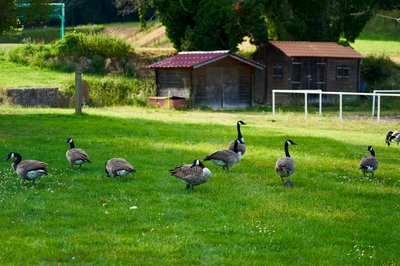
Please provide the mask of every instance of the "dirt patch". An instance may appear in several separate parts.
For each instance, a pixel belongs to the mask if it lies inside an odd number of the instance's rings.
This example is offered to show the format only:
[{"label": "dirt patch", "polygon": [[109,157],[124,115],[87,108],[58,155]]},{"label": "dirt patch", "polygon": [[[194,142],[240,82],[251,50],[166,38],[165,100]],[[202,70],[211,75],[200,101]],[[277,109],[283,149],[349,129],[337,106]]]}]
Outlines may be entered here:
[{"label": "dirt patch", "polygon": [[391,58],[390,56],[391,60],[398,64],[400,64],[400,56],[391,56]]},{"label": "dirt patch", "polygon": [[173,48],[172,44],[166,36],[166,30],[165,26],[154,27],[153,29],[147,30],[143,30],[135,28],[126,27],[120,26],[122,27],[116,27],[106,28],[103,32],[108,35],[122,39],[128,42],[134,47],[142,47]]},{"label": "dirt patch", "polygon": [[130,43],[134,43],[132,42],[136,41],[136,37],[140,32],[140,30],[132,28],[126,27],[114,27],[110,28],[107,28],[103,30],[103,33],[107,34],[107,35],[122,39]]},{"label": "dirt patch", "polygon": [[155,29],[151,31],[147,32],[140,37],[134,44],[134,46],[144,47],[149,46],[154,46],[161,43],[166,37],[165,30],[166,30],[165,26],[161,26],[161,27]]}]

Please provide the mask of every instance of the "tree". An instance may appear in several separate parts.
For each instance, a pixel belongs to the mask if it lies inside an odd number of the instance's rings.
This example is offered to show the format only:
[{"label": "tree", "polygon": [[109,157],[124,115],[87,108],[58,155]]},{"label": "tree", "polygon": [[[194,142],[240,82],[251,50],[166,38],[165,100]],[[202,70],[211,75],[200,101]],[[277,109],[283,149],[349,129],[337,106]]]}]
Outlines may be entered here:
[{"label": "tree", "polygon": [[218,1],[208,0],[154,0],[158,16],[167,30],[167,34],[177,50],[207,50],[222,49],[237,50],[237,46],[245,36],[249,36],[252,43],[258,45],[262,44],[268,39],[314,41],[339,41],[342,37],[346,41],[353,42],[375,11],[376,0],[222,0]]},{"label": "tree", "polygon": [[16,16],[15,13],[16,9],[15,2],[14,0],[1,0],[0,3],[0,35],[9,30],[17,26],[18,21]]},{"label": "tree", "polygon": [[318,41],[339,41],[342,36],[347,41],[353,42],[373,14],[375,9],[375,0],[338,0],[334,1],[328,0],[288,0],[288,12],[279,17],[279,21],[275,20],[275,24],[282,24],[279,26],[283,29],[278,37],[289,40]]},{"label": "tree", "polygon": [[146,28],[146,17],[148,13],[149,10],[154,8],[154,4],[153,0],[115,0],[114,2],[114,6],[119,10],[119,14],[121,14],[124,16],[134,13],[138,13],[140,24],[141,22],[141,28]]},{"label": "tree", "polygon": [[16,12],[17,16],[23,18],[28,24],[42,23],[50,20],[50,16],[49,16],[53,9],[49,4],[52,0],[18,0],[17,3],[17,7],[18,7]]},{"label": "tree", "polygon": [[215,50],[219,49],[237,51],[237,43],[241,43],[246,36],[250,36],[253,43],[263,43],[267,38],[267,27],[261,12],[264,10],[264,6],[257,1],[253,0],[236,1],[232,0],[222,0],[218,1],[208,0],[157,0],[155,4],[159,18],[163,24],[167,29],[167,34],[177,50]]}]

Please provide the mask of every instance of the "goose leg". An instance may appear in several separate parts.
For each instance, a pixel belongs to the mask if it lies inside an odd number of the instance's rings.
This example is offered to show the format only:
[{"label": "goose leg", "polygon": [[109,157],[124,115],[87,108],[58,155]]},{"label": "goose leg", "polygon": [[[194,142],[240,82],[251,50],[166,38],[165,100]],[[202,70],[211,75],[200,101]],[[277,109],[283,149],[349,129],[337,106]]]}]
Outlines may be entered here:
[{"label": "goose leg", "polygon": [[284,183],[284,187],[288,187],[292,188],[293,186],[293,184],[291,180],[289,179]]}]

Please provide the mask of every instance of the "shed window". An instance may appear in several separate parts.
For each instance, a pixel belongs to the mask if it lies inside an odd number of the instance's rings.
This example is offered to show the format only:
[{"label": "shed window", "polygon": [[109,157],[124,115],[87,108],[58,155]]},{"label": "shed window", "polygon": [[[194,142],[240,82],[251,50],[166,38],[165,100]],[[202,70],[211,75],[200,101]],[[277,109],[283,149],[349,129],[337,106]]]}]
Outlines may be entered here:
[{"label": "shed window", "polygon": [[276,79],[282,79],[283,73],[283,69],[282,65],[278,64],[274,64],[273,67],[273,78]]},{"label": "shed window", "polygon": [[336,68],[336,76],[337,80],[344,80],[349,79],[349,66],[347,65],[337,65]]},{"label": "shed window", "polygon": [[301,87],[301,74],[302,66],[301,62],[292,62],[292,66],[291,81],[291,89],[300,89]]}]

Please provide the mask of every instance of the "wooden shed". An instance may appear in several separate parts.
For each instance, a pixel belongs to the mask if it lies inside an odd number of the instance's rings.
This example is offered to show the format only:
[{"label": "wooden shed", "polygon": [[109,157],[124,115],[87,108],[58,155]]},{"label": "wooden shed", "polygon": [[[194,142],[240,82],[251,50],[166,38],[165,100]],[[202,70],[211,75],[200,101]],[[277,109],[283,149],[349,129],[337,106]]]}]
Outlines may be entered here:
[{"label": "wooden shed", "polygon": [[[324,91],[358,91],[360,82],[360,62],[363,56],[350,47],[346,47],[333,42],[315,42],[293,41],[271,41],[258,49],[255,55],[254,59],[266,66],[265,71],[257,71],[256,78],[258,83],[255,90],[255,102],[266,104],[271,104],[272,94],[272,90],[295,90],[299,89],[306,90],[311,90],[320,89]],[[280,100],[282,101],[290,99],[290,96],[279,94]]]},{"label": "wooden shed", "polygon": [[242,108],[252,106],[254,86],[255,82],[254,78],[256,69],[263,70],[264,66],[261,64],[226,51],[209,51],[207,52],[197,51],[191,52],[181,52],[174,56],[150,65],[149,67],[155,69],[157,89],[157,96],[161,96],[182,97],[188,100],[193,106],[207,106],[215,109],[228,108]]}]

